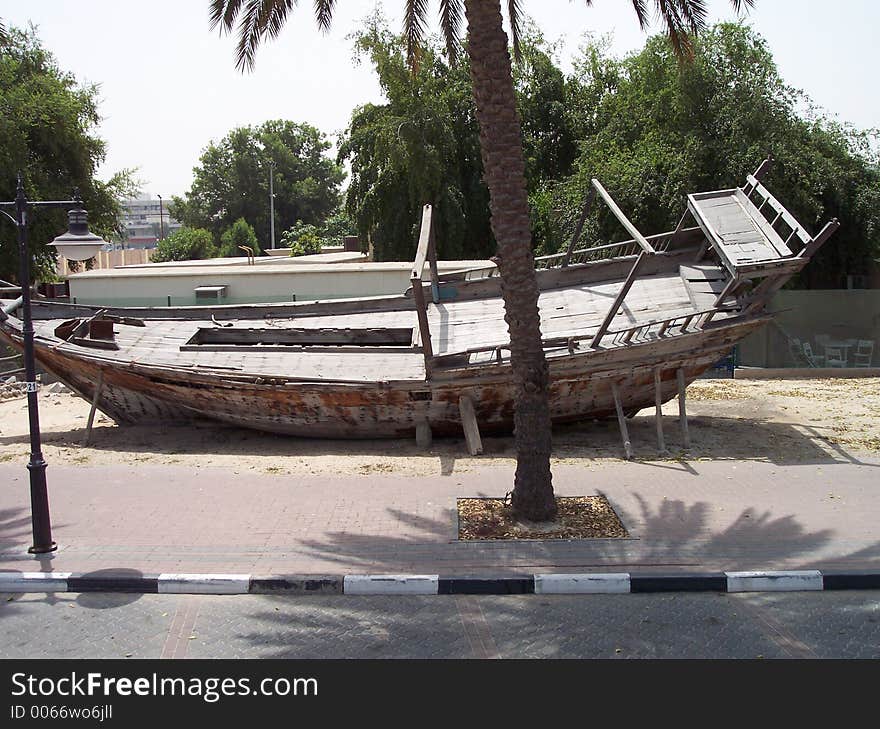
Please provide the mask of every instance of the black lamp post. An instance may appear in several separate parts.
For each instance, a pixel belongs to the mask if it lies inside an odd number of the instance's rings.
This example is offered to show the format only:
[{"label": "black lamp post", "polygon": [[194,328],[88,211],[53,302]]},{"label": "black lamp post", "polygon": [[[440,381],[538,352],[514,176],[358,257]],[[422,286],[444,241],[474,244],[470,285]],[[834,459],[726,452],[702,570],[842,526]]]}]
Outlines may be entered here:
[{"label": "black lamp post", "polygon": [[[100,237],[92,235],[87,228],[87,213],[81,208],[81,200],[29,202],[25,196],[21,174],[19,172],[16,199],[11,202],[0,202],[0,212],[15,223],[18,233],[22,318],[22,330],[31,451],[29,464],[31,507],[32,512],[33,544],[28,551],[37,554],[52,552],[58,547],[52,539],[51,526],[45,471],[47,465],[42,454],[39,422],[34,343],[34,332],[31,313],[30,278],[30,255],[27,244],[27,212],[33,208],[77,208],[69,211],[69,232],[55,239],[52,245],[79,252],[68,254],[69,259],[82,260],[79,256],[86,255],[91,258],[104,243]],[[15,209],[15,217],[6,212],[3,208]]]}]

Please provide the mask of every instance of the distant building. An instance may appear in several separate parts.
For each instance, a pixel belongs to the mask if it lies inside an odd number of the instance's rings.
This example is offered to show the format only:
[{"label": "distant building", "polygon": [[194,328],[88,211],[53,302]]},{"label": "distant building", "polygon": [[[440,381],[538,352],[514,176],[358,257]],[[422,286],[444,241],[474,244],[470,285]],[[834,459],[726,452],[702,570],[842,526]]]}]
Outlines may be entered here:
[{"label": "distant building", "polygon": [[168,210],[168,200],[161,200],[148,195],[121,201],[126,237],[123,242],[125,247],[131,249],[151,249],[156,247],[160,238],[166,236],[182,227],[178,221],[170,217]]}]

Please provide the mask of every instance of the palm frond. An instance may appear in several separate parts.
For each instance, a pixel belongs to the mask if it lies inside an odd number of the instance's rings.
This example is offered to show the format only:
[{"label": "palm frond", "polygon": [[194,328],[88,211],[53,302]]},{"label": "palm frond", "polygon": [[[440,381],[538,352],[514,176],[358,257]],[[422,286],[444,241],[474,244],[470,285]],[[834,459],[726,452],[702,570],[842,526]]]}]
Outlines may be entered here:
[{"label": "palm frond", "polygon": [[508,17],[511,29],[512,41],[515,59],[518,64],[522,61],[521,40],[521,30],[523,19],[523,12],[521,6],[521,0],[508,0]]},{"label": "palm frond", "polygon": [[461,46],[460,41],[463,7],[462,0],[440,0],[440,9],[441,29],[444,35],[448,58],[452,61],[457,57]]},{"label": "palm frond", "polygon": [[745,11],[754,7],[755,0],[731,0],[732,5],[737,13],[741,13]]},{"label": "palm frond", "polygon": [[238,42],[236,48],[236,68],[242,71],[252,71],[255,65],[256,51],[263,40],[276,38],[284,26],[288,13],[297,4],[297,0],[245,0],[244,13],[238,24]]},{"label": "palm frond", "polygon": [[314,0],[315,16],[319,29],[325,33],[329,31],[332,19],[333,11],[337,0]]},{"label": "palm frond", "polygon": [[228,32],[234,27],[235,21],[240,11],[243,0],[212,0],[210,5],[209,16],[210,21],[208,29],[213,30],[219,25],[221,34],[225,31]]},{"label": "palm frond", "polygon": [[678,57],[688,59],[693,56],[693,46],[692,37],[706,28],[707,10],[704,0],[655,0],[658,14],[666,26],[667,32],[674,51]]},{"label": "palm frond", "polygon": [[650,24],[649,14],[647,4],[647,0],[632,0],[635,11],[642,31],[646,31]]},{"label": "palm frond", "polygon": [[404,14],[404,34],[406,42],[407,57],[413,77],[418,71],[422,44],[425,35],[428,0],[406,0]]}]

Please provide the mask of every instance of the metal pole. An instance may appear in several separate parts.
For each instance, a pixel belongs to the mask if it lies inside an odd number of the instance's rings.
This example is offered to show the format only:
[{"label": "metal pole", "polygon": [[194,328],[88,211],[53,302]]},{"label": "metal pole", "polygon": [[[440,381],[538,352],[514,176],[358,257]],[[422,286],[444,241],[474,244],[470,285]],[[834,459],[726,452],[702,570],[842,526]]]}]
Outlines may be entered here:
[{"label": "metal pole", "polygon": [[270,231],[271,249],[275,249],[275,235],[274,212],[274,169],[272,161],[269,161],[269,167],[270,205]]},{"label": "metal pole", "polygon": [[164,234],[163,211],[163,203],[162,196],[157,194],[159,200],[160,210],[160,240],[164,240]]},{"label": "metal pole", "polygon": [[56,550],[57,546],[52,539],[51,526],[45,470],[47,465],[42,455],[39,421],[34,345],[34,332],[31,315],[30,276],[29,254],[27,244],[27,205],[21,175],[19,173],[16,200],[16,222],[18,233],[20,276],[22,295],[22,335],[23,339],[31,450],[28,468],[30,475],[30,489],[32,516],[33,544],[28,551],[34,554],[48,553]]}]

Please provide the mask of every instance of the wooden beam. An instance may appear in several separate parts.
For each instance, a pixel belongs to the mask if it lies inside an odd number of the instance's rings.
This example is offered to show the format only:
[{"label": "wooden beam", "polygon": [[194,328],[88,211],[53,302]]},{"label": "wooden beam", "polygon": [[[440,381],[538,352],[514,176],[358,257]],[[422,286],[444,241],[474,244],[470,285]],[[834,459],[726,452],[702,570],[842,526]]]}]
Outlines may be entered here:
[{"label": "wooden beam", "polygon": [[[437,262],[436,243],[436,236],[435,227],[429,219],[429,233],[428,258],[431,281],[431,285],[432,299],[435,304],[439,303],[440,299],[439,278]],[[430,213],[430,207],[427,205],[429,211]]]},{"label": "wooden beam", "polygon": [[425,363],[426,374],[430,375],[431,360],[433,359],[433,352],[431,342],[430,327],[428,319],[423,287],[420,279],[413,278],[411,281],[413,288],[413,296],[416,308],[420,337]]},{"label": "wooden beam", "polygon": [[560,266],[565,267],[569,265],[572,253],[581,235],[582,229],[589,214],[593,202],[595,198],[595,189],[591,187],[588,193],[587,199],[578,222],[574,233]]},{"label": "wooden beam", "polygon": [[661,456],[667,454],[663,429],[662,416],[662,403],[661,380],[661,371],[658,367],[654,372],[655,396],[655,420],[657,433],[658,447],[658,451]]},{"label": "wooden beam", "polygon": [[98,402],[102,393],[104,371],[100,370],[87,422],[86,433],[82,444],[85,446],[89,445],[93,426],[94,418]]},{"label": "wooden beam", "polygon": [[415,259],[411,275],[411,279],[417,279],[421,281],[424,266],[428,253],[432,223],[432,211],[430,205],[424,205],[419,240]]},{"label": "wooden beam", "polygon": [[800,252],[798,258],[810,259],[815,253],[834,232],[839,228],[840,224],[837,218],[833,218],[831,221],[827,222],[819,234],[808,243]]},{"label": "wooden beam", "polygon": [[425,450],[430,449],[432,442],[432,432],[427,417],[419,416],[416,422],[416,443],[418,447]]},{"label": "wooden beam", "polygon": [[467,447],[470,455],[479,455],[483,453],[482,443],[473,403],[470,397],[464,395],[459,398],[459,409]]},{"label": "wooden beam", "polygon": [[612,383],[612,390],[617,417],[625,452],[625,456],[627,460],[631,460],[633,455],[632,449],[625,418],[623,411],[618,388],[617,383]]},{"label": "wooden beam", "polygon": [[603,321],[593,338],[591,344],[591,348],[597,348],[602,338],[606,333],[636,278],[637,272],[646,254],[643,250],[639,255],[631,269],[625,281]]},{"label": "wooden beam", "polygon": [[688,428],[686,409],[684,370],[680,367],[676,373],[677,378],[679,407],[679,416],[682,433],[682,438],[684,449],[690,448],[690,440]]},{"label": "wooden beam", "polygon": [[648,241],[625,215],[620,209],[598,180],[594,178],[592,182],[593,187],[597,190],[612,212],[618,219],[624,227],[633,237],[639,244],[645,252],[654,253],[654,249]]}]

